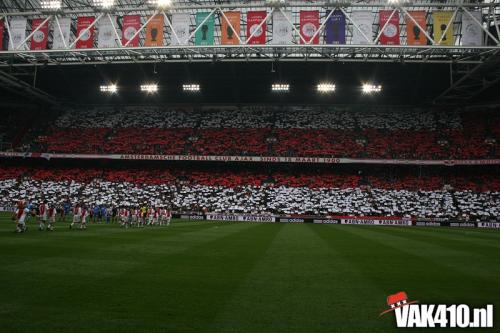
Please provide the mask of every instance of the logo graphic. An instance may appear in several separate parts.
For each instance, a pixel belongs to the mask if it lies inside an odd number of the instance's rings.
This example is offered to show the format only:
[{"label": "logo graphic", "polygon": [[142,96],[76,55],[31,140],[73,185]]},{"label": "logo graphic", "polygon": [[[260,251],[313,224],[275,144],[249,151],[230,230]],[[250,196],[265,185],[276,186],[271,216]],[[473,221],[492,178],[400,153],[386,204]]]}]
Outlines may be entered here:
[{"label": "logo graphic", "polygon": [[380,314],[381,316],[398,308],[409,305],[410,304],[416,303],[419,301],[408,301],[408,297],[406,293],[407,292],[402,291],[395,294],[389,295],[387,298],[387,304],[390,308],[384,311]]},{"label": "logo graphic", "polygon": [[408,300],[407,292],[401,291],[387,297],[387,301],[388,309],[380,313],[381,316],[389,312],[394,312],[396,321],[397,328],[434,328],[438,327],[465,328],[493,328],[493,305],[489,304],[481,308],[472,308],[465,304],[454,304],[450,305],[444,304],[414,304],[420,302]]}]

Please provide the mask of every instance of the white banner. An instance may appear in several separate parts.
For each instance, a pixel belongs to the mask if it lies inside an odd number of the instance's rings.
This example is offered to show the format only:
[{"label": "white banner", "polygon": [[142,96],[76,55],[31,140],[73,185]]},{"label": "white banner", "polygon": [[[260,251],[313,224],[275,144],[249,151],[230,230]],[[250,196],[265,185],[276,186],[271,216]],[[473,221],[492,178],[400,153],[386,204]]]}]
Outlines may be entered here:
[{"label": "white banner", "polygon": [[180,45],[187,44],[189,40],[188,40],[190,33],[190,15],[186,13],[172,13],[172,26],[175,32],[171,32],[171,45]]},{"label": "white banner", "polygon": [[382,159],[342,158],[316,157],[293,157],[271,156],[242,156],[194,155],[152,155],[130,154],[76,154],[54,153],[46,153],[0,152],[0,157],[37,158],[44,158],[48,160],[53,158],[70,159],[104,159],[127,160],[153,160],[176,161],[206,161],[229,162],[250,162],[273,163],[292,163],[325,164],[364,164],[409,165],[443,165],[447,166],[464,165],[500,165],[500,159],[453,160],[416,160]]},{"label": "white banner", "polygon": [[13,39],[9,41],[8,48],[10,50],[14,50],[18,48],[18,46],[20,50],[27,50],[26,42],[23,46],[19,47],[25,39],[27,35],[26,36],[27,19],[22,17],[17,17],[12,19],[8,22],[10,31],[10,38]]},{"label": "white banner", "polygon": [[[53,25],[53,42],[52,49],[64,49],[69,46],[71,23],[71,18],[58,18],[59,27],[56,20],[54,20]],[[62,36],[61,34],[62,31]]]},{"label": "white banner", "polygon": [[411,226],[412,224],[411,220],[407,220],[401,219],[402,220],[392,219],[358,219],[354,218],[352,219],[341,219],[341,224],[345,224],[366,225],[386,225],[407,226]]},{"label": "white banner", "polygon": [[[117,34],[114,29],[113,26],[117,27],[117,23],[116,16],[112,15],[106,15],[100,19],[98,23],[98,48],[110,48],[119,46],[117,39]],[[118,37],[122,33],[118,31]]]},{"label": "white banner", "polygon": [[292,44],[293,38],[293,29],[291,25],[284,15],[286,15],[291,22],[293,20],[292,12],[290,11],[275,11],[273,14],[272,25],[273,23],[273,35],[271,43],[277,45],[283,45]]},{"label": "white banner", "polygon": [[352,37],[351,44],[359,45],[362,44],[372,44],[373,40],[373,28],[374,16],[372,12],[363,10],[360,10],[351,12],[351,18],[353,22],[352,31]]},{"label": "white banner", "polygon": [[[462,12],[462,45],[467,46],[481,46],[483,43],[483,31],[480,27],[468,13]],[[470,13],[478,22],[482,23],[482,14],[478,11],[470,11]]]},{"label": "white banner", "polygon": [[207,220],[225,221],[248,222],[275,222],[275,217],[271,215],[257,215],[235,214],[225,214],[211,213],[206,214]]},{"label": "white banner", "polygon": [[480,228],[491,228],[500,229],[500,222],[478,222],[477,226]]}]

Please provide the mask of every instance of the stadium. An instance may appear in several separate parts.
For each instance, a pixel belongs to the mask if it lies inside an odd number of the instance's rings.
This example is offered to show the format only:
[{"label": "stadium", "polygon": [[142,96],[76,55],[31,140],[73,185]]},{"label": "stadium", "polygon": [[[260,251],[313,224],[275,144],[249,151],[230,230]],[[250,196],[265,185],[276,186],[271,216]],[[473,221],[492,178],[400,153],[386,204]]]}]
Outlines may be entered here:
[{"label": "stadium", "polygon": [[500,219],[500,1],[435,0],[313,1],[277,0],[1,0],[0,7],[0,320],[3,332],[299,332],[495,331],[499,328]]}]

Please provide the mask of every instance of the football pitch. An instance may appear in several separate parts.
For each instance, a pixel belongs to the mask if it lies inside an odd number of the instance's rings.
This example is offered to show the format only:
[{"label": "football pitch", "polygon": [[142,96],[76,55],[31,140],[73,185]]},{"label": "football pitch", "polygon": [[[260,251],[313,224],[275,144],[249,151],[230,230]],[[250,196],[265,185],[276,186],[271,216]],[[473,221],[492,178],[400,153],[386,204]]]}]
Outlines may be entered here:
[{"label": "football pitch", "polygon": [[[394,314],[378,315],[387,308],[386,296],[404,290],[410,299],[426,303],[467,304],[471,306],[500,305],[500,232],[495,230],[294,224],[277,224],[174,221],[171,226],[124,230],[116,225],[90,225],[86,231],[69,230],[66,224],[58,224],[54,232],[39,232],[31,222],[27,234],[14,234],[14,224],[6,214],[0,217],[0,323],[2,332],[334,332],[396,332]],[[495,307],[494,322],[496,331],[500,326],[500,308]],[[426,329],[437,333],[442,329]],[[420,331],[414,328],[400,331]]]}]

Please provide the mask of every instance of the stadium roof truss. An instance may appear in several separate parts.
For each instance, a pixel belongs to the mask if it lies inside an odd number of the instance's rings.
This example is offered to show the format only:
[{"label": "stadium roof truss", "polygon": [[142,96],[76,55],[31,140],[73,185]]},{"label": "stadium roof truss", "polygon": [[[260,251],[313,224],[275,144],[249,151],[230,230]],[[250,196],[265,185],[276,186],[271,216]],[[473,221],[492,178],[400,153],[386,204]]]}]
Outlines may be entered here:
[{"label": "stadium roof truss", "polygon": [[[327,61],[356,62],[396,62],[481,64],[491,56],[497,56],[500,46],[498,25],[500,18],[500,1],[419,1],[411,2],[401,1],[390,4],[386,1],[358,1],[351,3],[336,1],[277,1],[173,0],[170,7],[162,9],[149,6],[146,0],[114,0],[114,6],[106,10],[93,6],[93,0],[62,0],[62,8],[52,12],[41,9],[40,0],[1,0],[0,5],[0,19],[4,19],[6,30],[10,34],[9,23],[15,17],[28,17],[28,25],[25,39],[15,47],[10,40],[9,50],[0,51],[0,67],[16,67],[46,65],[80,65],[118,63],[193,62],[224,61]],[[132,47],[122,44],[120,27],[113,24],[117,47],[109,48],[98,48],[96,41],[92,49],[74,49],[75,45],[80,38],[76,34],[76,17],[90,15],[97,17],[92,26],[98,26],[99,20],[112,15],[120,16],[134,14],[143,16],[142,26],[137,33],[140,40],[139,45],[144,45],[147,18],[159,13],[165,17],[165,35],[178,41],[161,46],[149,47],[144,46]],[[301,36],[299,18],[300,10],[320,10],[320,26],[313,38],[324,33],[325,25],[334,9],[342,11],[346,19],[346,45],[312,44]],[[267,18],[261,22],[260,28],[267,22],[267,44],[258,45],[248,43],[252,36],[242,37],[236,33],[239,45],[221,45],[221,24],[227,11],[241,11],[241,30],[246,31],[246,12],[257,10],[267,10]],[[58,21],[63,17],[72,18],[71,39],[65,49],[29,50],[29,42],[42,24],[33,30],[30,26],[30,20],[35,18],[50,21],[52,27],[49,31],[49,44],[52,39],[52,31],[60,26]],[[436,11],[451,11],[453,14],[442,36],[453,26],[455,43],[451,46],[440,45],[442,41],[433,39],[431,19],[427,13],[427,27],[421,27],[409,12],[422,9],[429,13]],[[399,13],[401,37],[401,45],[380,45],[380,37],[390,19],[381,27],[379,23],[378,14],[380,10],[390,10],[392,15]],[[271,45],[272,33],[271,16],[276,11],[283,12],[294,33],[293,43],[288,45]],[[194,45],[192,38],[203,24],[196,25],[195,17],[197,12],[208,12],[215,18],[214,45]],[[483,33],[483,46],[462,46],[461,16],[469,16]],[[172,13],[190,13],[190,37],[185,44],[180,42],[172,26]],[[374,19],[372,27],[376,39],[365,35],[352,15],[354,10],[372,10]],[[407,45],[405,17],[418,26],[429,41],[427,45]],[[365,44],[350,44],[354,30],[360,31],[366,40]],[[478,21],[470,12],[481,11],[482,22]],[[235,29],[229,21],[229,26],[234,33]]]}]

